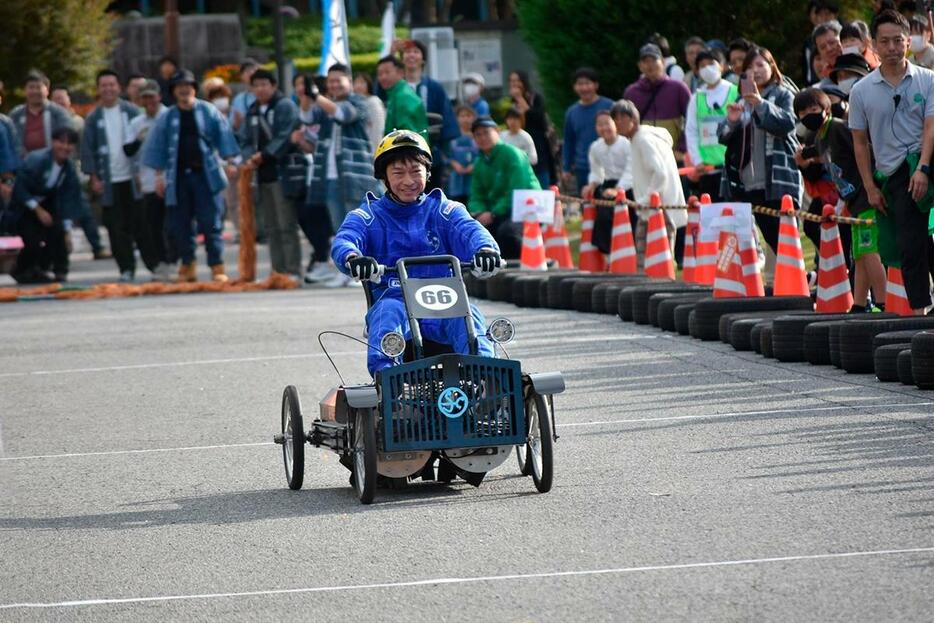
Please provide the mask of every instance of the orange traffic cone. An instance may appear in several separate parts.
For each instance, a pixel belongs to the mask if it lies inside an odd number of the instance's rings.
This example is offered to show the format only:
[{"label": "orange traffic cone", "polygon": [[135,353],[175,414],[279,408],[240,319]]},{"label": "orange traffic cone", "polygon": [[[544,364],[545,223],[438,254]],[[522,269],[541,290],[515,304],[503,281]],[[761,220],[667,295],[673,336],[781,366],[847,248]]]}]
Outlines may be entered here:
[{"label": "orange traffic cone", "polygon": [[559,191],[558,186],[550,186],[556,197],[554,222],[543,230],[543,237],[546,257],[554,261],[562,268],[573,268],[573,261],[563,214],[563,206],[557,198]]},{"label": "orange traffic cone", "polygon": [[[706,285],[713,285],[716,277],[718,257],[719,253],[719,243],[716,241],[701,241],[701,234],[700,217],[698,212],[698,222],[697,233],[694,242],[695,265],[694,276],[695,283]],[[700,201],[701,205],[709,205],[711,201],[710,195],[705,193],[701,195]]]},{"label": "orange traffic cone", "polygon": [[663,210],[659,209],[660,203],[660,196],[656,193],[652,193],[650,200],[650,206],[654,208],[648,222],[644,263],[644,272],[648,277],[674,280],[675,276],[674,265],[669,243]]},{"label": "orange traffic cone", "polygon": [[604,272],[606,269],[606,259],[603,255],[592,243],[593,229],[596,216],[596,207],[592,204],[588,203],[583,205],[582,229],[579,256],[579,270],[589,272]]},{"label": "orange traffic cone", "polygon": [[810,294],[797,224],[792,199],[788,194],[782,198],[778,248],[774,279],[774,296],[806,296]]},{"label": "orange traffic cone", "polygon": [[733,212],[731,208],[727,207],[722,210],[721,218],[727,221],[721,229],[719,240],[719,252],[715,266],[716,271],[713,296],[717,298],[746,297],[746,287],[743,277],[743,269],[740,257],[740,246],[735,230],[735,225],[732,220]]},{"label": "orange traffic cone", "polygon": [[825,205],[822,213],[825,220],[821,226],[820,259],[819,264],[816,309],[818,313],[846,313],[853,307],[853,298],[837,223],[828,218],[836,213],[833,206]]},{"label": "orange traffic cone", "polygon": [[908,300],[904,284],[902,272],[900,268],[888,267],[887,272],[887,280],[885,304],[885,311],[894,313],[903,316],[908,316],[913,315],[913,311]]},{"label": "orange traffic cone", "polygon": [[740,238],[739,244],[743,278],[747,296],[752,297],[765,297],[764,286],[758,264],[758,255],[756,242],[751,232],[748,232]]},{"label": "orange traffic cone", "polygon": [[540,225],[534,216],[530,216],[525,222],[523,228],[523,237],[520,258],[520,268],[526,270],[547,270],[545,248]]},{"label": "orange traffic cone", "polygon": [[696,196],[691,196],[688,200],[688,221],[685,232],[683,258],[682,281],[686,283],[695,283],[696,261],[695,248],[696,250],[696,240],[699,233],[699,227],[700,215]]},{"label": "orange traffic cone", "polygon": [[624,201],[623,193],[617,193],[613,222],[609,271],[612,273],[627,274],[637,273],[637,258],[633,234],[629,216],[629,207]]}]

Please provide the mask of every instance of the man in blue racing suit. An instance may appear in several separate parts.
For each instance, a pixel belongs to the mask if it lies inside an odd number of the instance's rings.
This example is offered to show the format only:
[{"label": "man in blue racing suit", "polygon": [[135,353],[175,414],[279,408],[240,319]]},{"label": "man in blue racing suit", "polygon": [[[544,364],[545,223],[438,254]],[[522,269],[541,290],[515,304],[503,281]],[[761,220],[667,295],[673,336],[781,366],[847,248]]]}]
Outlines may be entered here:
[{"label": "man in blue racing suit", "polygon": [[[358,281],[370,280],[377,283],[372,290],[374,302],[366,317],[369,345],[367,363],[371,376],[393,364],[392,360],[381,352],[380,343],[385,333],[397,331],[410,341],[411,333],[399,283],[396,279],[380,280],[379,265],[394,266],[398,258],[448,254],[473,263],[471,271],[477,278],[488,278],[497,272],[502,264],[497,244],[487,230],[470,216],[463,204],[448,200],[440,189],[424,192],[432,162],[431,150],[424,138],[410,130],[396,130],[386,135],[376,149],[374,161],[375,177],[385,182],[387,193],[379,199],[368,192],[360,207],[348,214],[335,237],[331,253],[335,266]],[[425,339],[452,346],[457,353],[470,354],[470,349],[466,326],[462,318],[420,319],[421,333]],[[478,355],[494,356],[493,345],[486,335],[485,321],[479,310],[471,304],[471,311],[478,344]],[[449,276],[450,267],[440,264],[410,267],[409,276],[415,278]]]}]

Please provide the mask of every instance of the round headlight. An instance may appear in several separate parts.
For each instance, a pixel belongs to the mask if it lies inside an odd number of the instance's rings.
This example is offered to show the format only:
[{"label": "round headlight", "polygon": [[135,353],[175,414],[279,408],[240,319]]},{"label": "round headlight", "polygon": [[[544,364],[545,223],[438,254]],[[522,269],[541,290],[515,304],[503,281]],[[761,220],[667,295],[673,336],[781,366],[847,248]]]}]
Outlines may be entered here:
[{"label": "round headlight", "polygon": [[511,342],[515,336],[515,327],[512,321],[504,317],[500,317],[492,321],[487,332],[489,337],[496,343],[503,344]]},{"label": "round headlight", "polygon": [[401,333],[393,331],[385,334],[382,338],[380,344],[380,349],[384,355],[394,359],[403,354],[406,344],[404,337]]}]

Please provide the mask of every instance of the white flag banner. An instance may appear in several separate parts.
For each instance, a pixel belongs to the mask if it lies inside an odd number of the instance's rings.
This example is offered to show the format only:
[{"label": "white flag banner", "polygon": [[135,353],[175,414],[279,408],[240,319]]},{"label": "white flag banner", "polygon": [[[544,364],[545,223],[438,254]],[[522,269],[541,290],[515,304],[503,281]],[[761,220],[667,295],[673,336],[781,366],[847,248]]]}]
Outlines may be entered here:
[{"label": "white flag banner", "polygon": [[752,205],[748,203],[713,203],[713,204],[700,204],[700,242],[719,242],[719,234],[728,221],[721,215],[723,209],[727,207],[731,208],[733,212],[732,225],[737,236],[739,242],[748,242],[752,240],[753,228]]},{"label": "white flag banner", "polygon": [[554,222],[555,204],[555,193],[550,190],[513,190],[512,221],[517,222],[524,222],[530,215],[540,223],[550,224]]},{"label": "white flag banner", "polygon": [[393,40],[394,42],[395,21],[394,2],[389,1],[387,5],[382,17],[381,26],[381,48],[380,57],[391,55]]},{"label": "white flag banner", "polygon": [[323,29],[322,46],[322,58],[319,70],[319,75],[326,75],[328,68],[337,63],[350,67],[350,58],[346,14],[343,0],[322,0]]}]

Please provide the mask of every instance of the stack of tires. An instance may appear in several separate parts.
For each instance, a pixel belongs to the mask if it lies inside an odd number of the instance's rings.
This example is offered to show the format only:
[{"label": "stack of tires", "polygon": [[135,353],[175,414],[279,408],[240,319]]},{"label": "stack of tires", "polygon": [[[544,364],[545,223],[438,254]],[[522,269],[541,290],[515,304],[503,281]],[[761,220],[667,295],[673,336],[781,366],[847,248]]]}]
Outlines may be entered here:
[{"label": "stack of tires", "polygon": [[468,294],[473,298],[512,303],[520,307],[542,308],[617,315],[621,321],[653,326],[705,341],[720,340],[739,351],[752,351],[786,363],[807,362],[813,365],[832,365],[853,374],[874,373],[881,382],[898,381],[925,389],[934,389],[934,317],[898,317],[892,314],[818,314],[814,312],[812,298],[804,296],[770,296],[750,298],[713,298],[711,287],[633,275],[579,272],[575,270],[529,271],[509,269],[484,282],[465,275]]}]

